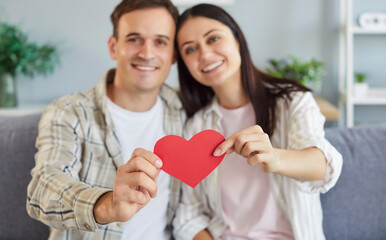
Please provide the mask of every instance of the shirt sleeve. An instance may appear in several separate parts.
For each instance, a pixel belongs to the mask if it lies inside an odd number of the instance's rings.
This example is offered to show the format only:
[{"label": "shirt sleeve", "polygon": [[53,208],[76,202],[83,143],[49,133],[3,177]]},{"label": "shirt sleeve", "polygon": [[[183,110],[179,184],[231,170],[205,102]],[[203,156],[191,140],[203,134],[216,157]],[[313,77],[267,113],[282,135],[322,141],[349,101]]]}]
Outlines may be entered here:
[{"label": "shirt sleeve", "polygon": [[110,190],[109,189],[97,188],[92,187],[85,183],[79,181],[79,172],[82,167],[82,139],[80,128],[76,115],[71,106],[67,107],[57,104],[49,105],[44,112],[39,124],[39,134],[36,143],[38,151],[35,156],[36,166],[31,170],[32,179],[29,184],[27,191],[27,210],[30,216],[41,221],[54,228],[63,229],[74,228],[87,231],[95,231],[98,227],[93,215],[93,208],[95,203],[100,196]]},{"label": "shirt sleeve", "polygon": [[326,192],[335,185],[340,175],[342,167],[342,156],[328,141],[325,137],[324,126],[325,118],[322,114],[311,93],[307,92],[308,93],[296,93],[290,105],[290,123],[288,137],[288,149],[298,150],[313,147],[320,149],[323,153],[327,161],[327,167],[324,179],[315,181],[296,181],[301,190],[305,192],[317,192],[324,193]]},{"label": "shirt sleeve", "polygon": [[[173,231],[174,237],[178,240],[190,240],[202,230],[206,229],[211,233],[213,237],[218,238],[224,230],[224,225],[222,220],[215,212],[215,211],[209,202],[211,198],[215,198],[209,192],[209,184],[213,181],[212,177],[212,173],[194,188],[191,187],[183,183],[181,185],[181,196],[180,200],[173,223]],[[195,134],[209,127],[204,124],[208,122],[203,121],[202,110],[193,117],[194,118],[189,119],[184,129],[184,137],[188,140]]]},{"label": "shirt sleeve", "polygon": [[[202,230],[207,228],[209,225],[210,218],[203,213],[204,204],[202,201],[202,196],[206,195],[202,187],[202,181],[195,188],[191,188],[191,187],[183,183],[181,185],[181,195],[180,200],[173,223],[173,233],[174,237],[178,240],[190,240],[194,238],[194,236]],[[195,132],[198,132],[201,126],[197,126],[197,121],[193,121],[194,117],[186,123],[184,130],[184,135],[185,139],[189,140],[193,136]]]},{"label": "shirt sleeve", "polygon": [[173,221],[173,234],[177,240],[191,240],[197,234],[202,230],[208,228],[210,220],[209,216],[204,213],[204,205],[205,205],[202,201],[202,197],[204,194],[201,184],[198,184],[194,189],[189,186],[185,184],[182,184],[182,192],[180,202],[177,210],[175,219]]}]

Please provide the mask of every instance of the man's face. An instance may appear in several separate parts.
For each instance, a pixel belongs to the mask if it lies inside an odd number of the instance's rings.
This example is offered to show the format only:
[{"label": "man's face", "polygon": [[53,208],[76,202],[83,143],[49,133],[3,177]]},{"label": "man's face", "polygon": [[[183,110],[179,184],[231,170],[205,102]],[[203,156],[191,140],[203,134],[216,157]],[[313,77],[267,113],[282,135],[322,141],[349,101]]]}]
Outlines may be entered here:
[{"label": "man's face", "polygon": [[160,87],[169,74],[170,68],[174,61],[174,46],[175,24],[171,15],[165,8],[150,8],[136,10],[122,15],[118,23],[117,32],[118,38],[110,37],[108,45],[111,58],[117,61],[117,68],[115,80],[115,85],[125,91],[135,94],[154,92],[158,93]]}]

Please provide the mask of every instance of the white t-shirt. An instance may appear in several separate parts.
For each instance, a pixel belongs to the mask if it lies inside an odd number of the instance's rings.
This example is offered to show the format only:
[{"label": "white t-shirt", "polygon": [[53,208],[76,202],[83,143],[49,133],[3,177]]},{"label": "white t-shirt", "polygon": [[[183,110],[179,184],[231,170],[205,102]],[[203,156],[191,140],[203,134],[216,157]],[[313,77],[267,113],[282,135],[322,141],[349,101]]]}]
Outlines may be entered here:
[{"label": "white t-shirt", "polygon": [[[120,144],[123,158],[125,162],[129,161],[134,150],[140,147],[152,151],[157,140],[165,136],[163,116],[163,103],[158,95],[155,105],[149,110],[145,112],[132,112],[118,106],[109,99],[107,101],[107,109],[110,113],[115,126],[116,131]],[[152,239],[170,239],[171,233],[166,231],[167,219],[167,209],[169,201],[169,195],[170,191],[169,187],[170,179],[169,175],[161,171],[157,181],[158,190],[156,198],[150,200],[150,202],[138,212],[128,221],[124,223],[123,233],[121,239],[129,240],[131,239],[135,240],[139,239],[143,240]]]}]

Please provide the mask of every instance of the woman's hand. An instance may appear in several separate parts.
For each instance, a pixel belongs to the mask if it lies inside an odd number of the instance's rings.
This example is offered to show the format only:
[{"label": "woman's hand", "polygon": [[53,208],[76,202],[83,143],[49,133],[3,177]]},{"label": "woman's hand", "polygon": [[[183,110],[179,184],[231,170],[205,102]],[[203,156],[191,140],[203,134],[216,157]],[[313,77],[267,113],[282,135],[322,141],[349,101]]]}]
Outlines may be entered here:
[{"label": "woman's hand", "polygon": [[214,152],[214,156],[219,156],[225,153],[230,153],[235,152],[245,157],[250,165],[258,164],[263,171],[267,173],[275,173],[302,181],[311,181],[324,179],[327,167],[326,159],[323,153],[317,147],[312,147],[300,150],[292,150],[273,148],[268,135],[258,125],[254,125],[238,132],[232,135],[221,144],[217,148]]},{"label": "woman's hand", "polygon": [[238,132],[234,134],[227,139],[221,144],[217,148],[214,153],[214,156],[219,156],[225,153],[229,154],[230,153],[235,152],[239,154],[247,159],[248,164],[253,165],[258,164],[263,171],[267,173],[274,173],[280,171],[282,167],[279,160],[275,155],[275,151],[272,145],[268,135],[264,132],[260,126],[254,125]]}]

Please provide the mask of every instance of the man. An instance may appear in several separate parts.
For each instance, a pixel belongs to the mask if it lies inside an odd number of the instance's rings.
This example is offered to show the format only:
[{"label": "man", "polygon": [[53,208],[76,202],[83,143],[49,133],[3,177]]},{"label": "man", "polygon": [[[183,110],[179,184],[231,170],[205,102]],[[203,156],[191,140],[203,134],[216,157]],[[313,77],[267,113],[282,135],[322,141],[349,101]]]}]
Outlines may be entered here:
[{"label": "man", "polygon": [[47,107],[40,122],[37,143],[36,165],[32,171],[32,179],[28,187],[27,210],[31,217],[38,219],[51,227],[50,239],[167,239],[171,237],[170,225],[179,196],[179,182],[159,170],[163,163],[152,151],[155,143],[159,138],[170,134],[181,135],[185,118],[181,104],[175,92],[163,84],[175,59],[174,50],[174,38],[178,11],[169,0],[123,0],[115,9],[111,16],[114,32],[108,41],[108,48],[111,58],[117,61],[116,69],[110,70],[102,80],[93,88],[86,92],[64,97]]}]

